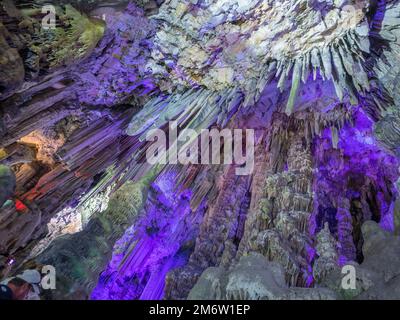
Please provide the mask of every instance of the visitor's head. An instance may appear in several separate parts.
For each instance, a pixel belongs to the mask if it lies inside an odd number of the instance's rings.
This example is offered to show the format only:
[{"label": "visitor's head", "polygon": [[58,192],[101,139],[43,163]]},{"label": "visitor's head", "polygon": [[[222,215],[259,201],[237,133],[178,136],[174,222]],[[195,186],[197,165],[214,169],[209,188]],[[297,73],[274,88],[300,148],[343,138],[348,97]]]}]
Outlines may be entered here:
[{"label": "visitor's head", "polygon": [[31,284],[24,280],[20,278],[17,277],[10,280],[7,285],[11,290],[13,293],[13,299],[16,300],[24,300],[28,294],[31,289]]}]

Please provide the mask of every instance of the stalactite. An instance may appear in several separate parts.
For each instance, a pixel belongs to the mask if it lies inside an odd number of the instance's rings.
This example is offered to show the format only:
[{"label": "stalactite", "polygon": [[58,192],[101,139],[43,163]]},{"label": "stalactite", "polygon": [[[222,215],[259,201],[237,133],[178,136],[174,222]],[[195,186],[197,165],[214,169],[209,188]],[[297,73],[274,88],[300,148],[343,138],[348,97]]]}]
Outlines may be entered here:
[{"label": "stalactite", "polygon": [[[397,106],[400,101],[398,86],[399,65],[400,1],[257,1],[216,0],[212,1],[60,1],[56,8],[56,29],[43,30],[40,10],[45,1],[37,0],[18,3],[7,0],[0,4],[0,165],[0,264],[10,255],[15,259],[13,272],[32,263],[55,264],[60,275],[61,290],[50,294],[50,298],[184,299],[210,281],[210,297],[234,299],[253,298],[337,297],[332,291],[313,287],[314,283],[324,286],[340,264],[356,262],[377,272],[371,248],[380,246],[379,241],[371,240],[371,231],[389,241],[387,255],[392,258],[392,239],[365,221],[374,220],[382,229],[398,232],[399,208],[397,181],[400,134]],[[151,129],[168,130],[169,121],[176,121],[180,130],[193,129],[198,135],[202,129],[254,129],[255,157],[254,171],[247,176],[235,175],[238,164],[200,165],[161,164],[152,166],[145,157],[151,143],[145,138]],[[261,278],[259,290],[250,289],[247,262]],[[384,280],[395,278],[398,271],[386,270]],[[363,291],[368,282],[362,273]]]},{"label": "stalactite", "polygon": [[[174,193],[173,183],[177,173],[173,172],[164,172],[157,178],[152,187],[145,209],[146,214],[139,219],[133,229],[129,229],[117,243],[115,253],[109,265],[100,277],[100,285],[93,291],[92,298],[97,299],[113,298],[124,299],[149,299],[153,300],[162,298],[164,294],[165,278],[169,271],[182,265],[186,262],[191,249],[188,245],[193,242],[197,232],[199,221],[202,217],[204,208],[192,211],[189,206],[191,194],[190,189],[179,193]],[[130,281],[126,282],[127,278],[142,284],[134,288],[129,286]]]}]

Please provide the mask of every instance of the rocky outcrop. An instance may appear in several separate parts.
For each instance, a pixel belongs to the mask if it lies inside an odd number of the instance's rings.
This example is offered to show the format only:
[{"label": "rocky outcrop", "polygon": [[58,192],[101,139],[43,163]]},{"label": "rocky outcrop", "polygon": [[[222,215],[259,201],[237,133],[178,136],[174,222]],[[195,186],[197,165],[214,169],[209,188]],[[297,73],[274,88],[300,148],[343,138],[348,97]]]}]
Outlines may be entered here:
[{"label": "rocky outcrop", "polygon": [[356,288],[344,290],[341,285],[343,275],[338,268],[331,273],[322,281],[322,285],[327,286],[339,293],[341,298],[347,299],[372,300],[400,299],[400,294],[398,284],[400,265],[399,251],[400,249],[400,238],[386,231],[382,230],[376,222],[368,221],[362,227],[364,241],[363,250],[364,260],[361,264],[353,263],[349,263],[355,267],[356,284]]},{"label": "rocky outcrop", "polygon": [[91,298],[98,300],[108,299],[127,300],[137,299],[154,300],[161,299],[164,295],[164,289],[168,281],[165,277],[170,270],[184,265],[193,249],[194,242],[198,232],[199,224],[203,218],[204,210],[202,206],[192,210],[189,205],[192,194],[191,190],[174,190],[174,171],[167,171],[160,174],[151,186],[149,191],[149,195],[144,207],[136,221],[115,244],[112,258],[107,266],[100,276],[98,284],[92,293]]},{"label": "rocky outcrop", "polygon": [[[276,74],[282,89],[289,71],[293,68],[294,72],[293,83],[295,88],[301,78],[305,81],[312,70],[323,70],[327,79],[334,79],[339,87],[344,86],[343,80],[347,70],[353,76],[354,70],[346,68],[353,63],[358,66],[360,62],[345,46],[326,48],[322,50],[323,45],[334,43],[336,39],[340,38],[359,50],[368,50],[367,28],[363,21],[364,15],[363,11],[367,6],[367,1],[346,1],[338,5],[323,0],[319,6],[310,5],[309,1],[287,1],[283,3],[250,1],[245,4],[238,1],[221,1],[207,2],[198,6],[189,2],[167,1],[162,5],[156,18],[164,20],[166,26],[157,32],[155,40],[156,48],[154,56],[158,58],[150,60],[149,65],[155,74],[161,76],[170,70],[161,64],[165,61],[173,68],[179,69],[179,73],[169,71],[176,83],[199,84],[207,87],[226,88],[237,82],[249,95],[258,95],[256,89],[264,80],[262,75],[272,71]],[[340,73],[332,78],[333,61]],[[174,47],[174,43],[181,43],[181,51]],[[345,62],[345,68],[336,56],[341,57]],[[365,72],[358,80],[366,78]],[[357,70],[362,72],[362,67]]]},{"label": "rocky outcrop", "polygon": [[262,254],[251,253],[247,256],[243,256],[238,263],[228,270],[221,267],[206,269],[194,287],[190,292],[188,298],[190,300],[207,300],[211,299],[220,300],[243,300],[247,299],[252,300],[331,300],[337,298],[335,292],[326,288],[315,288],[311,289],[303,288],[289,288],[286,283],[285,278],[285,272],[282,266],[278,263],[274,262],[269,262]]},{"label": "rocky outcrop", "polygon": [[46,299],[88,299],[97,282],[99,275],[107,263],[115,243],[123,234],[128,226],[134,224],[138,217],[146,201],[148,184],[152,178],[149,175],[140,182],[136,184],[129,182],[119,189],[110,199],[109,205],[107,210],[95,214],[83,231],[70,235],[64,235],[56,240],[44,251],[40,254],[32,261],[28,261],[25,265],[31,268],[34,267],[40,270],[40,266],[45,265],[51,265],[55,267],[57,271],[57,290],[46,292]]},{"label": "rocky outcrop", "polygon": [[[329,258],[329,247],[320,258],[319,267],[315,265],[316,280],[320,283],[314,288],[303,288],[287,287],[285,279],[285,271],[281,264],[274,262],[269,262],[264,256],[252,252],[241,258],[239,262],[226,269],[222,267],[214,267],[206,269],[202,274],[196,284],[190,292],[189,299],[199,300],[206,299],[224,300],[229,299],[241,300],[245,299],[260,300],[273,300],[292,299],[311,300],[346,299],[372,300],[400,299],[398,285],[400,259],[399,258],[400,238],[383,230],[374,222],[370,221],[365,223],[362,228],[365,241],[363,247],[364,261],[361,265],[354,262],[347,264],[355,267],[356,289],[343,289],[342,284],[344,275],[338,265],[330,264],[334,260],[333,253]],[[327,239],[327,230],[326,229],[318,236],[320,244],[317,249],[321,249],[322,242],[326,248],[328,242],[333,241]]]}]

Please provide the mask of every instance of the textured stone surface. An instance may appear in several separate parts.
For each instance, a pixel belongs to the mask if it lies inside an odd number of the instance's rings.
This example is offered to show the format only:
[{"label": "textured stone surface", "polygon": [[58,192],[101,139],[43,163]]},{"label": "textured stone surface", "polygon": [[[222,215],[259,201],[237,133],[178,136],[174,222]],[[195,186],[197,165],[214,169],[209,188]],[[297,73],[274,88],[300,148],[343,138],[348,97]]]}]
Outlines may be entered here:
[{"label": "textured stone surface", "polygon": [[32,264],[38,268],[42,265],[52,265],[58,270],[63,270],[57,276],[57,290],[53,292],[47,292],[48,295],[47,299],[88,299],[92,290],[95,286],[99,275],[107,262],[115,242],[124,232],[127,227],[135,222],[144,204],[147,195],[148,177],[137,184],[129,182],[122,187],[119,191],[114,194],[110,200],[108,209],[95,215],[83,231],[72,235],[64,235],[52,243],[50,247],[39,255],[34,262],[28,262],[28,265]]},{"label": "textured stone surface", "polygon": [[14,172],[8,167],[0,164],[0,206],[3,206],[4,202],[11,196],[13,195],[16,185],[16,180]]},{"label": "textured stone surface", "polygon": [[337,243],[331,234],[329,228],[329,224],[325,223],[324,229],[323,229],[318,233],[317,238],[316,253],[318,257],[315,261],[313,267],[313,275],[316,282],[320,282],[333,270],[337,269],[338,265],[337,264],[338,258],[337,247]]},{"label": "textured stone surface", "polygon": [[188,296],[188,300],[206,300],[210,299],[223,300],[244,300],[246,299],[255,300],[331,300],[336,298],[334,291],[324,288],[308,289],[294,288],[290,288],[286,285],[284,271],[283,267],[279,263],[269,262],[260,254],[251,253],[247,256],[243,256],[238,263],[229,270],[225,270],[222,268],[212,268],[206,269]]},{"label": "textured stone surface", "polygon": [[[310,59],[315,56],[319,59],[331,54],[329,51],[320,51],[324,45],[330,44],[335,40],[344,36],[350,31],[354,31],[364,17],[362,9],[366,7],[366,1],[348,1],[355,11],[349,12],[342,6],[330,5],[325,13],[317,6],[310,6],[308,1],[286,1],[282,2],[266,1],[207,1],[197,6],[189,1],[179,1],[173,0],[163,3],[156,18],[163,20],[165,25],[155,36],[156,49],[153,54],[154,59],[150,63],[150,67],[161,75],[168,72],[165,68],[160,70],[161,62],[165,61],[176,65],[172,75],[184,83],[198,83],[208,87],[221,88],[232,86],[236,83],[242,84],[243,89],[247,86],[246,81],[253,78],[257,81],[258,74],[263,71],[263,64],[267,65],[271,59],[280,61],[302,59]],[[176,43],[180,43],[180,51],[176,47]]]},{"label": "textured stone surface", "polygon": [[362,226],[363,235],[365,240],[363,247],[364,260],[361,264],[351,263],[355,266],[357,279],[355,290],[345,290],[341,289],[341,277],[339,268],[329,275],[323,282],[324,284],[338,292],[342,298],[349,299],[359,299],[363,300],[374,299],[399,299],[398,282],[400,260],[399,258],[400,238],[389,233],[381,229],[375,222],[369,221]]},{"label": "textured stone surface", "polygon": [[[400,1],[350,1],[306,0],[260,1],[215,0],[61,1],[56,2],[57,29],[45,31],[41,26],[40,0],[21,2],[5,0],[0,3],[0,162],[15,173],[15,189],[12,175],[1,173],[0,202],[8,201],[0,210],[0,264],[13,254],[16,262],[12,274],[29,265],[54,264],[60,277],[60,290],[45,298],[174,299],[197,297],[271,299],[335,299],[333,289],[344,298],[397,298],[398,242],[390,232],[400,233],[400,214],[397,183],[399,178],[399,51]],[[255,129],[255,169],[249,176],[236,176],[237,165],[170,165],[153,168],[145,160],[146,143],[143,138],[150,128],[164,128],[174,119],[184,128],[194,129],[198,134],[203,128]],[[337,288],[338,273],[343,264],[354,264],[359,272],[359,287],[356,292],[342,292]],[[370,223],[376,221],[385,232]]]}]

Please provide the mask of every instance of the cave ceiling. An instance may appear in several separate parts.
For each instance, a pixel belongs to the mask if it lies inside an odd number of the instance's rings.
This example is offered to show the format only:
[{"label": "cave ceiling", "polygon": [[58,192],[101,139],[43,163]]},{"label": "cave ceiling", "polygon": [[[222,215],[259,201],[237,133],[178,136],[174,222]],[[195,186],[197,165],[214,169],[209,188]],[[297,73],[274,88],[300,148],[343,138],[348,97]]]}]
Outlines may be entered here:
[{"label": "cave ceiling", "polygon": [[[0,1],[0,265],[12,262],[12,274],[52,264],[60,275],[58,291],[42,292],[41,299],[341,299],[344,293],[337,286],[340,268],[349,263],[362,272],[361,289],[350,293],[350,298],[398,298],[400,216],[398,194],[400,150],[400,0],[194,0],[72,1]],[[151,145],[147,138],[152,129],[172,133],[171,121],[182,131],[192,132],[189,142],[194,145],[204,129],[254,131],[254,165],[250,174],[238,175],[239,163],[219,163],[152,163],[146,162]],[[394,263],[378,267],[376,262],[386,259]],[[169,143],[165,151],[170,152],[175,146]],[[255,278],[247,276],[254,269]]]}]

